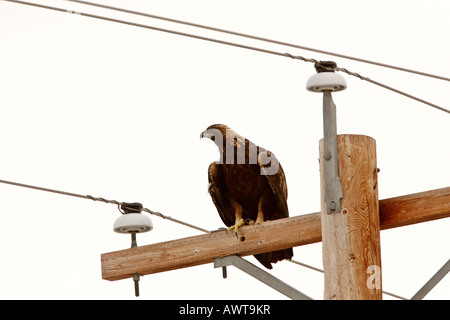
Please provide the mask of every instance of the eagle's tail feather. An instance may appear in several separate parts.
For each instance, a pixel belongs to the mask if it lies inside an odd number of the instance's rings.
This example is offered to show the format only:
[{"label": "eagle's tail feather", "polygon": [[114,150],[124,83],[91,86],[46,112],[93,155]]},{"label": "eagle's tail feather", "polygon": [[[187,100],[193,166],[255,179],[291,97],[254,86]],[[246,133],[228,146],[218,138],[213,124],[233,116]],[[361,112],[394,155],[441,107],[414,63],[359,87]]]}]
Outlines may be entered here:
[{"label": "eagle's tail feather", "polygon": [[286,259],[290,260],[293,256],[293,248],[288,248],[290,249],[286,249],[270,252],[259,254],[254,255],[255,258],[268,269],[272,269],[272,267],[271,263],[275,263],[282,260]]}]

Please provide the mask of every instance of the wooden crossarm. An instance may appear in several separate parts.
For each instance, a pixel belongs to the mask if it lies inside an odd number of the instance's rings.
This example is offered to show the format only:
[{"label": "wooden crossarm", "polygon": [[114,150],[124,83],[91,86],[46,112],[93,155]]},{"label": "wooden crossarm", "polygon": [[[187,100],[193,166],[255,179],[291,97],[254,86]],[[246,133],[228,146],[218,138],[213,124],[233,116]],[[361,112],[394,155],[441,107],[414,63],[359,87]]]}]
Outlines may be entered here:
[{"label": "wooden crossarm", "polygon": [[[240,236],[246,237],[244,241],[239,241],[233,233],[229,234],[223,231],[158,243],[107,253],[101,254],[102,278],[111,281],[129,278],[135,273],[143,275],[189,267],[212,262],[216,258],[232,255],[243,256],[320,242],[322,238],[320,212],[266,222],[255,226],[243,226],[240,230]],[[380,222],[382,230],[443,218],[450,217],[450,187],[387,199],[380,201]]]}]

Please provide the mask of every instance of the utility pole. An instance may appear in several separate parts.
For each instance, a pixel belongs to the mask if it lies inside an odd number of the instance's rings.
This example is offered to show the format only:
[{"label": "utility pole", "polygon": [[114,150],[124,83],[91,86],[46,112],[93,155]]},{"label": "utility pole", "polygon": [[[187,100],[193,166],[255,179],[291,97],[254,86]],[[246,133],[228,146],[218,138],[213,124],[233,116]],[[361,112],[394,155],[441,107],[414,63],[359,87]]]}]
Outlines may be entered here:
[{"label": "utility pole", "polygon": [[[360,135],[338,135],[339,174],[342,185],[344,197],[341,202],[341,211],[327,214],[326,202],[322,202],[321,220],[322,226],[322,245],[325,283],[324,294],[324,299],[378,300],[382,298],[381,277],[380,222],[377,180],[376,149],[375,140],[369,137]],[[325,192],[324,155],[323,139],[320,144],[321,182],[322,196]]]},{"label": "utility pole", "polygon": [[[133,277],[133,275],[146,275],[215,262],[217,267],[233,264],[251,274],[255,269],[239,257],[289,248],[322,241],[325,284],[324,299],[382,300],[380,230],[398,227],[443,218],[450,217],[450,187],[378,201],[378,172],[376,156],[376,144],[373,138],[361,135],[337,135],[336,106],[332,99],[332,93],[346,89],[345,79],[332,71],[336,68],[335,62],[321,62],[315,66],[318,73],[308,79],[307,90],[323,93],[324,137],[319,144],[321,181],[321,212],[270,221],[255,226],[244,226],[240,228],[241,241],[223,231],[216,231],[208,234],[175,240],[101,254],[102,279],[113,281]],[[264,274],[260,280],[293,297],[304,297],[292,291],[290,286],[269,280]],[[439,276],[448,271],[446,266]]]},{"label": "utility pole", "polygon": [[358,135],[337,135],[336,108],[332,98],[332,92],[343,91],[347,86],[344,78],[333,71],[337,66],[333,61],[323,61],[315,65],[317,73],[309,78],[307,82],[307,90],[323,94],[323,121],[324,137],[320,142],[321,192],[321,200],[322,246],[325,282],[324,299],[382,299],[381,280],[380,227],[377,181],[376,148],[374,138]]}]

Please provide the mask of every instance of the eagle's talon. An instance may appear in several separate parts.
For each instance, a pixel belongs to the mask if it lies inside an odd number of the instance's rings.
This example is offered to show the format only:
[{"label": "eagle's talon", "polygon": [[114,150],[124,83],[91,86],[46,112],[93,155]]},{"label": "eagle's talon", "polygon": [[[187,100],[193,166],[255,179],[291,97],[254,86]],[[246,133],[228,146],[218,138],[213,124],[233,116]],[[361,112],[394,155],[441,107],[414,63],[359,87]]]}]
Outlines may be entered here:
[{"label": "eagle's talon", "polygon": [[227,228],[227,234],[229,230],[230,231],[234,229],[234,233],[237,239],[238,238],[239,240],[238,231],[239,227],[242,227],[240,226],[245,225],[245,223],[244,219],[239,219],[241,220],[238,220],[236,224]]},{"label": "eagle's talon", "polygon": [[260,224],[266,221],[263,220],[265,219],[261,219],[257,218],[254,224],[255,225]]},{"label": "eagle's talon", "polygon": [[251,219],[245,219],[244,222],[245,225],[254,225],[255,223],[255,221]]}]

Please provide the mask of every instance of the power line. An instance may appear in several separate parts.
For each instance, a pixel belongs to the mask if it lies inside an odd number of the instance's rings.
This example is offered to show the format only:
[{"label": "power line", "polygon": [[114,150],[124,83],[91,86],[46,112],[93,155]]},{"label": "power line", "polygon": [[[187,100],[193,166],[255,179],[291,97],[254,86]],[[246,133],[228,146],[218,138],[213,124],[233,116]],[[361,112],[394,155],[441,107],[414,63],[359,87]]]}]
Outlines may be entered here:
[{"label": "power line", "polygon": [[[110,204],[114,204],[120,206],[126,205],[126,203],[114,200],[110,200],[100,197],[94,197],[90,195],[85,195],[69,192],[53,189],[31,185],[15,182],[4,180],[0,180],[0,183],[12,185],[46,192],[54,193],[62,195],[86,199],[94,201],[98,201]],[[153,211],[147,208],[143,208],[142,211],[155,215],[159,217],[194,229],[207,233],[212,233],[205,229],[196,226],[186,222],[164,215],[159,212]]]},{"label": "power line", "polygon": [[[61,8],[54,7],[41,4],[27,2],[23,1],[11,0],[4,0],[4,1],[46,9],[56,11],[88,17],[106,21],[118,23],[126,25],[148,29],[186,37],[227,45],[241,48],[256,51],[280,56],[291,57],[289,54],[283,53],[275,51],[232,42],[211,38],[178,31],[146,25],[129,21],[91,14],[77,11],[73,11]],[[298,59],[297,57],[294,59]]]},{"label": "power line", "polygon": [[[156,27],[108,17],[95,15],[87,13],[77,12],[55,7],[39,4],[13,0],[3,0],[10,2],[26,5],[62,12],[75,13],[78,15],[102,20],[119,23],[132,26],[139,27],[171,34],[193,38],[241,48],[270,54],[300,60],[306,62],[311,62],[321,66],[320,61],[313,59],[305,58],[301,56],[295,56],[290,54],[252,46],[216,39],[192,34],[173,30]],[[425,104],[435,108],[439,110],[450,114],[450,110],[444,108],[437,105],[404,92],[371,79],[349,71],[343,68],[335,68],[334,70],[344,72],[350,75],[355,76],[361,79],[372,83]],[[326,68],[328,67],[322,66]]]},{"label": "power line", "polygon": [[350,71],[344,68],[338,67],[333,68],[322,65],[321,62],[314,59],[309,59],[299,56],[294,56],[286,53],[286,55],[291,58],[301,60],[307,62],[314,62],[318,66],[331,71],[339,71],[358,78],[394,92],[404,96],[430,106],[439,110],[450,114],[450,110],[447,109],[430,102],[407,93],[389,86],[382,83],[361,75],[358,73]]},{"label": "power line", "polygon": [[[324,270],[320,269],[315,267],[298,261],[292,259],[290,260],[286,260],[293,263],[312,270],[322,273],[324,273]],[[405,298],[395,294],[382,290],[383,293],[402,300],[409,300]]]},{"label": "power line", "polygon": [[384,84],[366,77],[354,72],[348,71],[347,69],[343,68],[336,67],[335,70],[338,71],[344,72],[352,76],[354,76],[362,80],[367,81],[371,83],[399,94],[422,103],[430,106],[439,110],[450,114],[450,110],[444,108],[435,104],[407,93]]},{"label": "power line", "polygon": [[219,28],[204,25],[175,19],[152,14],[140,12],[122,8],[115,7],[107,5],[78,0],[65,0],[67,1],[113,10],[126,13],[148,17],[160,20],[168,21],[174,23],[200,28],[217,32],[224,33],[247,38],[266,42],[290,47],[314,52],[338,57],[346,59],[379,66],[396,70],[433,78],[446,81],[450,81],[450,78],[401,67],[373,61],[323,50],[308,47],[290,43],[247,34]]}]

